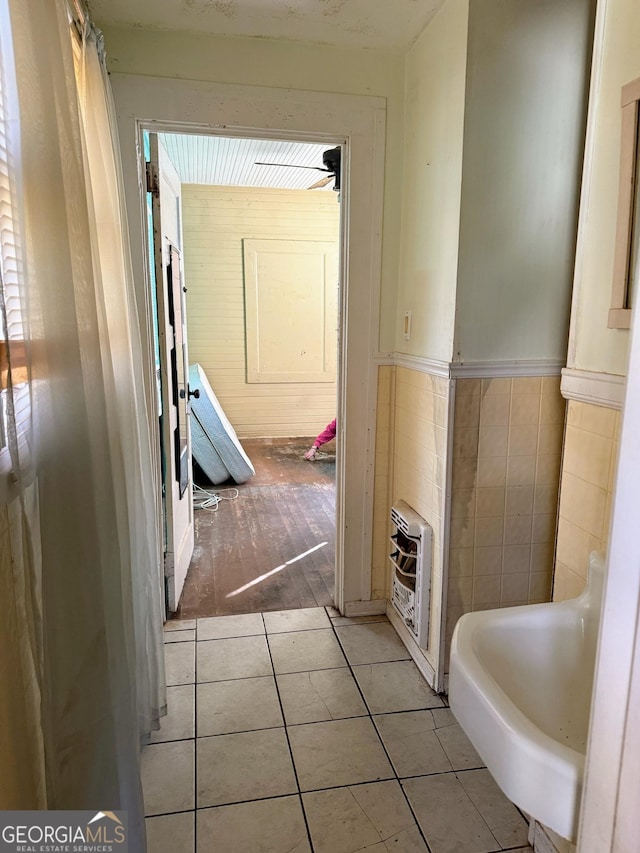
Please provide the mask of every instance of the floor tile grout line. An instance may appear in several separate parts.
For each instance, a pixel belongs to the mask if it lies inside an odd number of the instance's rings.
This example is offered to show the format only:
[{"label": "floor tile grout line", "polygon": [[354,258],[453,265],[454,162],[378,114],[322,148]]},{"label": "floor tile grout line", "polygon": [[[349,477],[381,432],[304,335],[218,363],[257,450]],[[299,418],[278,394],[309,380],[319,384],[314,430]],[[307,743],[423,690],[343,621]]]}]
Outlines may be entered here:
[{"label": "floor tile grout line", "polygon": [[[310,720],[305,722],[287,723],[287,727],[292,728],[296,728],[308,725],[314,725],[320,723],[325,723],[361,719],[369,716],[368,710],[364,713],[338,717],[329,717],[328,719],[318,720]],[[313,670],[308,672],[314,672]]]},{"label": "floor tile grout line", "polygon": [[[345,666],[307,669],[290,671],[291,672],[273,672],[273,675],[277,676],[294,675],[309,672],[325,672],[348,668],[346,664]],[[235,678],[217,679],[206,681],[200,681],[195,683],[202,684],[212,684],[246,680],[258,678],[270,677],[269,673],[261,675],[252,675],[242,676]],[[172,684],[166,686],[183,686],[183,684]],[[184,684],[188,684],[192,682],[186,682]]]},{"label": "floor tile grout line", "polygon": [[[205,805],[193,810],[187,810],[184,812],[172,812],[163,814],[170,814],[187,813],[187,811],[193,811],[198,812],[213,809],[221,809],[230,806],[236,806],[273,800],[281,800],[293,797],[300,797],[300,792],[294,792],[289,793],[270,795],[263,797],[257,797],[247,800],[240,800],[217,803]],[[153,815],[153,817],[158,816],[164,815]]]},{"label": "floor tile grout line", "polygon": [[184,809],[175,811],[167,812],[163,812],[145,815],[145,821],[149,819],[153,819],[159,817],[166,817],[174,815],[183,814],[189,814],[193,813],[195,816],[195,809]]},{"label": "floor tile grout line", "polygon": [[398,780],[403,781],[424,778],[435,776],[441,776],[461,773],[465,773],[469,771],[486,770],[486,766],[481,766],[477,767],[473,767],[461,769],[452,768],[451,770],[438,771],[433,773],[421,773],[404,776],[400,776]]},{"label": "floor tile grout line", "polygon": [[[296,723],[287,723],[285,719],[281,725],[263,726],[257,728],[243,729],[198,735],[196,739],[207,739],[217,737],[225,737],[238,734],[250,734],[256,732],[272,731],[281,728],[299,728],[303,726],[313,725],[323,723],[362,719],[370,716],[368,712],[358,715],[352,715],[345,717],[333,718]],[[149,745],[156,745],[164,743],[182,742],[190,738],[175,738],[170,740],[162,741]]]},{"label": "floor tile grout line", "polygon": [[[251,637],[257,637],[266,636],[266,632],[258,632],[260,633],[243,634],[233,635],[218,637],[204,637],[196,639],[199,642],[214,642],[220,640],[243,639]],[[215,618],[225,618],[223,617],[212,617]]]},{"label": "floor tile grout line", "polygon": [[343,645],[337,633],[335,626],[332,626],[333,631],[337,642],[347,663],[348,668],[363,702],[371,721],[375,729],[375,724],[373,724],[372,713],[371,709],[362,689],[355,675],[354,668],[348,657]]},{"label": "floor tile grout line", "polygon": [[510,851],[518,851],[529,848],[529,849],[533,850],[527,841],[527,846],[519,845],[501,849],[500,853],[510,853]]},{"label": "floor tile grout line", "polygon": [[[427,710],[432,711],[445,710],[444,706],[433,706],[431,707],[424,707],[407,710],[396,710],[390,711],[372,712],[372,717],[385,716],[391,716],[408,713],[412,713]],[[457,725],[457,723],[446,726],[434,727],[433,731],[435,731],[451,727],[453,725]]]},{"label": "floor tile grout line", "polygon": [[144,744],[145,750],[147,747],[158,746],[170,743],[182,743],[191,740],[195,740],[195,737],[187,736],[181,737],[172,738],[164,740],[154,741]]},{"label": "floor tile grout line", "polygon": [[[270,674],[240,676],[235,678],[215,679],[195,682],[200,685],[211,684],[220,684],[252,680],[271,677]],[[181,686],[179,685],[171,685],[174,686]]]},{"label": "floor tile grout line", "polygon": [[343,645],[341,642],[335,626],[332,627],[337,641],[346,659],[353,679],[367,709],[370,721],[388,761],[389,764],[411,814],[420,835],[424,842],[428,852],[431,853],[431,847],[430,847],[405,790],[401,782],[394,764],[393,763],[376,725],[371,710],[353,670],[353,666],[349,660]]},{"label": "floor tile grout line", "polygon": [[273,800],[284,800],[290,798],[295,798],[300,799],[302,792],[293,792],[282,794],[271,795],[264,797],[258,797],[247,800],[241,800],[224,802],[203,806],[195,811],[203,811],[213,809],[222,809],[231,806],[240,806],[248,804],[258,803]]},{"label": "floor tile grout line", "polygon": [[[466,788],[462,785],[464,793],[472,807],[476,812],[481,820],[486,826],[488,831],[495,840],[498,845],[499,850],[495,853],[502,853],[503,847],[496,837],[476,804],[467,792]],[[453,770],[454,774],[462,773],[466,771],[459,771]],[[477,768],[478,769],[483,769],[488,771],[487,767]],[[462,784],[459,779],[457,780]]]},{"label": "floor tile grout line", "polygon": [[368,780],[333,786],[327,786],[319,788],[314,788],[302,791],[303,794],[320,793],[365,786],[367,785],[378,784],[388,782],[400,781],[396,776],[394,770],[394,775],[383,778],[382,779]]},{"label": "floor tile grout line", "polygon": [[[283,722],[284,732],[288,748],[296,785],[297,789],[297,795],[304,821],[311,853],[314,851],[314,847],[306,812],[304,805],[300,783],[288,731],[284,709],[276,676],[274,662],[267,636],[267,646],[273,672],[273,676],[277,695]],[[266,629],[266,623],[264,619],[264,614],[261,615]]]}]

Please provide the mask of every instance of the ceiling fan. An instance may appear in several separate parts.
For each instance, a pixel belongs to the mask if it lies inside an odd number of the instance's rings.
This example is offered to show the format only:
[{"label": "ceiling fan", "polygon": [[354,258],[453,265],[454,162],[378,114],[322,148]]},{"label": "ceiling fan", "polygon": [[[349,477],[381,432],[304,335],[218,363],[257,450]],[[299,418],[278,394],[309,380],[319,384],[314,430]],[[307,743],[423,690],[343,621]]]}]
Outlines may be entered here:
[{"label": "ceiling fan", "polygon": [[337,147],[324,151],[322,157],[324,167],[317,167],[284,163],[274,163],[256,162],[255,165],[276,166],[291,168],[298,168],[309,169],[328,173],[326,177],[322,178],[306,189],[312,189],[321,188],[328,185],[332,181],[334,181],[333,190],[337,192],[340,190],[341,147]]}]

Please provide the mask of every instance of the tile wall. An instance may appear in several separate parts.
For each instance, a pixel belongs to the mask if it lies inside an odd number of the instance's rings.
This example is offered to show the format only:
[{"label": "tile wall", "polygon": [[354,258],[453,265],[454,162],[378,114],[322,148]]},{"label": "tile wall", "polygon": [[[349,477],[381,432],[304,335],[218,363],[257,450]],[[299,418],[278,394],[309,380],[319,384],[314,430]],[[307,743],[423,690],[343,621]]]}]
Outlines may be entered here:
[{"label": "tile wall", "polygon": [[589,553],[593,550],[605,551],[607,546],[620,431],[620,412],[606,407],[570,400],[568,404],[566,434],[561,482],[556,567],[553,595],[554,600],[563,600],[575,597],[581,593],[586,582]]},{"label": "tile wall", "polygon": [[565,416],[565,402],[560,393],[560,377],[520,377],[485,379],[457,379],[456,386],[446,642],[448,646],[457,619],[465,612],[549,600],[551,595],[561,456]]},{"label": "tile wall", "polygon": [[[404,367],[382,366],[379,373],[374,512],[372,598],[388,598],[390,578],[388,558],[389,507],[402,498],[432,525],[434,536],[430,649],[436,649],[444,558],[449,557],[445,652],[459,616],[468,611],[547,601],[551,598],[558,513],[558,499],[566,404],[560,393],[560,377],[529,377],[455,380],[454,423],[448,424],[449,380]],[[446,510],[447,430],[453,430],[450,535],[447,556],[443,544]],[[586,419],[591,431],[611,427],[607,417],[592,415]],[[575,535],[576,524],[566,527],[565,535]],[[564,568],[576,572],[573,562]],[[598,444],[596,435],[587,441]],[[567,488],[574,486],[570,475]]]}]

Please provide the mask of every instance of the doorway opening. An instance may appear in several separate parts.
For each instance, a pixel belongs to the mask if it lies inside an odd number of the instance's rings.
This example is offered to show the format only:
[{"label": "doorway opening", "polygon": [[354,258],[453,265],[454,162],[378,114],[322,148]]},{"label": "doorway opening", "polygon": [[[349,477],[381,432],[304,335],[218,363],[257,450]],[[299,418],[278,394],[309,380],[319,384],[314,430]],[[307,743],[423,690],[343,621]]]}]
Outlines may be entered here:
[{"label": "doorway opening", "polygon": [[[149,254],[156,255],[157,370],[162,419],[169,419],[173,399],[188,414],[161,429],[165,506],[165,537],[168,610],[186,618],[328,605],[334,602],[336,507],[336,442],[322,446],[312,462],[303,458],[314,439],[337,414],[340,316],[339,269],[343,251],[340,194],[332,189],[340,174],[326,152],[341,152],[340,144],[185,133],[154,133],[160,167],[157,179],[163,210]],[[183,375],[198,364],[256,473],[240,482],[208,476],[207,459],[199,459],[184,425],[194,418],[188,412],[193,385],[171,389],[171,372],[184,359]],[[179,458],[172,447],[174,438],[192,454],[196,509],[181,507]],[[159,260],[165,244],[170,257],[180,256],[182,291],[163,315],[164,294],[159,288],[172,289]],[[177,544],[190,542],[174,524],[192,524],[193,554],[188,561]],[[183,299],[184,341],[176,344],[175,302]],[[163,369],[162,346],[168,348]]]}]

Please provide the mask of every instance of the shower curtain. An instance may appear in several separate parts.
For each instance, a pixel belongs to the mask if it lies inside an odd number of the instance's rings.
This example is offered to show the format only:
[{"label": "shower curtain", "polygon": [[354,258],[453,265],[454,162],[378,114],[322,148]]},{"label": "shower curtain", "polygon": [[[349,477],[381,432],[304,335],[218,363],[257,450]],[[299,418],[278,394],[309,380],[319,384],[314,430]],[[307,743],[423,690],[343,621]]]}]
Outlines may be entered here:
[{"label": "shower curtain", "polygon": [[[113,108],[99,34],[86,22],[75,52],[66,0],[0,0],[0,39],[3,92],[3,132],[9,159],[8,181],[0,214],[0,239],[3,251],[0,301],[6,338],[24,336],[29,383],[8,363],[6,397],[8,447],[11,469],[11,571],[0,574],[18,621],[15,636],[30,745],[30,761],[35,794],[27,808],[128,810],[130,849],[144,851],[143,809],[139,775],[139,745],[166,710],[162,639],[161,556],[157,533],[157,487],[150,426],[145,407],[143,360],[132,283]],[[14,260],[4,250],[3,222],[13,230]]]}]

